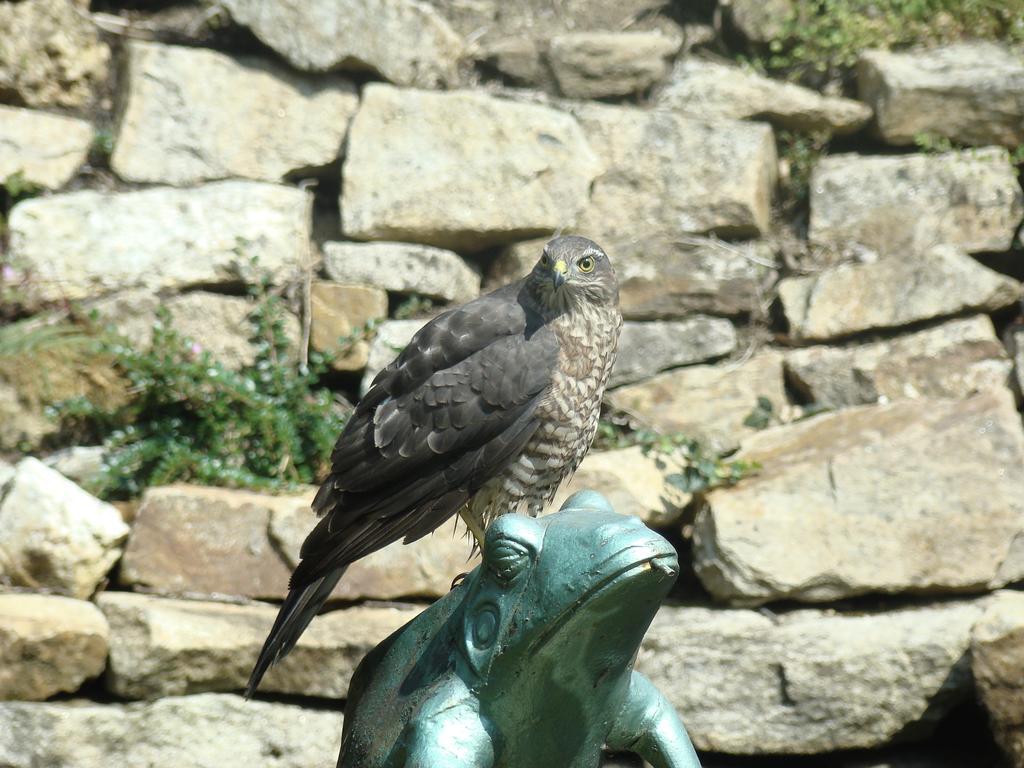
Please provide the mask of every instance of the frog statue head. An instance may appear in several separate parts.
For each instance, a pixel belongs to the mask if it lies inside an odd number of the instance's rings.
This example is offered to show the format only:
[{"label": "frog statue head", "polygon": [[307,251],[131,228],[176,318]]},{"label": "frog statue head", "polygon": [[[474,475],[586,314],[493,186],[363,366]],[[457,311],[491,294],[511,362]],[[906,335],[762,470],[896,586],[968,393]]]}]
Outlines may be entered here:
[{"label": "frog statue head", "polygon": [[[673,546],[636,519],[615,514],[601,495],[584,491],[570,499],[559,513],[537,519],[505,514],[487,529],[482,563],[459,586],[381,644],[361,663],[350,688],[340,766],[355,768],[401,768],[565,766],[569,768],[596,768],[604,743],[640,751],[655,731],[672,731],[687,762],[660,762],[662,766],[699,766],[684,729],[655,688],[631,668],[641,640],[679,569]],[[664,744],[651,752],[659,765]]]}]

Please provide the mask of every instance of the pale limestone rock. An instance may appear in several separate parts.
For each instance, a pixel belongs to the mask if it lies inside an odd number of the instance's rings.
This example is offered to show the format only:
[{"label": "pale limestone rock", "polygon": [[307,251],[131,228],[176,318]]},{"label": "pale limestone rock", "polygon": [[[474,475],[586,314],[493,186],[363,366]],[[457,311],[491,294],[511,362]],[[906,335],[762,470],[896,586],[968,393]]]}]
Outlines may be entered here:
[{"label": "pale limestone rock", "polygon": [[712,490],[695,522],[695,566],[702,583],[718,598],[748,605],[785,599],[820,602],[869,593],[941,594],[985,591],[1024,578],[1024,434],[1009,391],[989,390],[966,400],[910,400],[883,406],[862,406],[767,430],[745,442],[739,458],[760,463],[761,470],[734,487]]},{"label": "pale limestone rock", "polygon": [[795,350],[786,355],[785,366],[790,382],[812,403],[832,408],[921,397],[965,397],[978,390],[1005,387],[1009,382],[1011,362],[995,334],[991,320],[985,315],[956,320],[900,337],[842,347],[821,346]]},{"label": "pale limestone rock", "polygon": [[480,276],[458,254],[444,249],[410,243],[388,242],[361,243],[345,242],[328,242],[323,244],[325,273],[333,280],[370,285],[397,293],[414,293],[448,302],[463,303],[477,297],[480,291]]},{"label": "pale limestone rock", "polygon": [[727,355],[735,349],[737,344],[735,329],[728,320],[699,315],[681,320],[624,323],[619,339],[617,356],[607,386],[615,387],[640,381],[666,369],[702,362]]},{"label": "pale limestone rock", "polygon": [[0,379],[0,450],[9,451],[19,451],[25,449],[32,449],[40,445],[46,437],[57,431],[57,425],[43,415],[40,408],[34,408],[23,402],[17,388]]},{"label": "pale limestone rock", "polygon": [[996,739],[1013,765],[1020,765],[1024,760],[1024,592],[1004,591],[996,594],[981,619],[974,627],[972,641],[972,670],[980,698],[988,713]]},{"label": "pale limestone rock", "polygon": [[[771,247],[764,240],[732,243],[710,238],[687,236],[674,238],[633,235],[598,241],[612,259],[620,284],[620,307],[626,319],[639,320],[672,319],[699,313],[732,316],[759,314],[768,306],[771,286],[778,277]],[[484,288],[490,290],[527,274],[538,259],[546,239],[539,239],[515,244],[505,249],[491,265]]]},{"label": "pale limestone rock", "polygon": [[309,514],[310,493],[281,496],[246,491],[179,484],[148,489],[143,496],[121,564],[120,579],[123,585],[147,588],[159,593],[217,594],[277,598],[284,596],[290,572],[270,538],[269,527],[272,510],[280,508]]},{"label": "pale limestone rock", "polygon": [[581,103],[571,108],[604,168],[592,185],[590,201],[577,227],[599,242],[636,236],[637,222],[643,222],[646,236],[676,237],[687,234],[713,233],[744,238],[764,233],[769,227],[770,204],[777,173],[777,161],[772,131],[768,125],[729,120],[705,121],[681,117],[668,111]]},{"label": "pale limestone rock", "polygon": [[[350,566],[332,595],[340,600],[416,598],[438,598],[448,593],[455,577],[471,570],[479,563],[479,554],[472,551],[472,540],[459,522],[450,521],[443,524],[431,534],[408,545],[399,540],[361,559]],[[298,564],[301,544],[317,521],[308,510],[301,513],[297,510],[275,509],[271,514],[270,532],[272,540],[291,568]]]},{"label": "pale limestone rock", "polygon": [[343,232],[354,239],[404,240],[469,251],[548,232],[573,223],[586,203],[589,187],[600,167],[577,122],[569,115],[538,105],[520,104],[473,92],[433,93],[372,84],[364,88],[362,105],[351,127],[342,177],[341,211]]},{"label": "pale limestone rock", "polygon": [[[285,597],[290,572],[297,564],[300,545],[318,520],[309,507],[315,490],[311,488],[294,494],[278,496],[254,492],[178,484],[148,490],[143,497],[120,570],[121,583],[169,595],[227,595],[279,599]],[[448,592],[453,577],[473,567],[468,540],[453,527],[447,526],[407,547],[399,542],[351,565],[333,594],[335,599],[352,600],[409,597],[437,597]]]},{"label": "pale limestone rock", "polygon": [[[244,605],[163,598],[120,592],[105,592],[97,600],[110,625],[110,665],[106,680],[110,692],[129,699],[149,699],[211,691],[242,691],[277,613],[277,607],[263,604]],[[364,655],[419,612],[417,608],[375,607],[354,607],[317,616],[288,656],[269,670],[259,689],[264,692],[343,699],[346,695],[353,671]]]},{"label": "pale limestone rock", "polygon": [[758,44],[766,44],[785,35],[787,23],[794,17],[797,11],[796,0],[722,0],[719,5],[725,8],[730,22],[735,29],[750,42]]},{"label": "pale limestone rock", "polygon": [[[253,341],[254,329],[249,317],[255,306],[251,299],[202,291],[190,292],[163,298],[147,290],[136,290],[114,294],[85,304],[86,311],[95,313],[98,321],[107,325],[136,348],[148,349],[152,341],[154,325],[157,321],[157,310],[162,306],[169,314],[172,328],[187,342],[191,342],[196,353],[206,352],[230,369],[236,370],[255,363],[257,344]],[[294,348],[298,346],[300,337],[299,320],[292,314],[286,311],[282,316],[284,333]]]},{"label": "pale limestone rock", "polygon": [[629,448],[605,451],[590,451],[570,480],[560,488],[548,509],[557,510],[575,492],[586,489],[597,491],[606,496],[614,510],[620,514],[636,516],[652,527],[665,528],[676,524],[690,500],[690,495],[669,482],[669,477],[682,469],[673,455],[645,451],[638,445]]},{"label": "pale limestone rock", "polygon": [[96,91],[107,77],[111,50],[100,38],[99,30],[89,21],[87,0],[26,0],[0,3],[0,99],[12,99],[30,106],[88,107],[94,101]]},{"label": "pale limestone rock", "polygon": [[894,611],[848,615],[809,610],[793,611],[773,619],[756,611],[663,607],[653,622],[640,651],[636,668],[650,677],[678,711],[698,749],[731,754],[813,754],[845,749],[882,746],[897,736],[924,738],[955,705],[970,696],[970,631],[983,609],[975,603],[955,602]]},{"label": "pale limestone rock", "polygon": [[0,704],[0,764],[14,768],[91,768],[171,766],[175,768],[299,768],[334,764],[339,750],[342,727],[342,713],[279,703],[245,701],[242,697],[228,694],[202,694],[194,696],[170,697],[153,702],[123,705],[79,701],[38,703],[16,702]]},{"label": "pale limestone rock", "polygon": [[98,478],[103,469],[103,462],[105,449],[101,446],[72,446],[56,451],[42,459],[43,463],[47,466],[58,471],[68,479],[80,484],[86,484]]},{"label": "pale limestone rock", "polygon": [[734,449],[755,431],[742,423],[756,406],[759,398],[765,397],[772,403],[775,413],[779,413],[786,402],[782,370],[782,355],[771,350],[761,352],[746,362],[691,366],[660,374],[644,382],[617,388],[605,396],[612,406],[634,415],[642,422],[663,433],[679,432],[707,443],[713,450],[724,451]]},{"label": "pale limestone rock", "polygon": [[778,292],[791,336],[797,339],[831,339],[869,330],[899,327],[921,321],[967,312],[991,312],[1013,305],[1021,297],[1021,283],[983,266],[954,248],[942,246],[934,248],[918,257],[904,258],[891,257],[867,264],[841,264],[811,276],[786,278],[779,283]]},{"label": "pale limestone rock", "polygon": [[100,674],[106,665],[108,632],[107,622],[96,606],[86,601],[51,595],[10,593],[0,595],[0,699],[43,700],[57,693],[76,691],[83,682]]},{"label": "pale limestone rock", "polygon": [[116,193],[84,191],[26,200],[14,206],[10,216],[10,258],[31,268],[40,300],[80,299],[141,286],[151,290],[238,282],[240,276],[253,277],[252,259],[256,259],[258,269],[278,281],[297,272],[305,257],[310,232],[305,193],[298,189],[256,182],[224,181],[186,190],[159,188]]},{"label": "pale limestone rock", "polygon": [[763,119],[780,128],[804,132],[822,131],[839,135],[854,133],[871,119],[872,109],[861,102],[846,98],[825,96],[810,89],[765,77],[747,69],[688,56],[677,63],[666,86],[661,90],[656,101],[657,106],[694,117],[707,119],[726,118],[750,118]]},{"label": "pale limestone rock", "polygon": [[1007,347],[1013,359],[1015,379],[1015,384],[1018,394],[1024,395],[1024,325],[1016,325],[1010,327],[1007,331],[1005,338]]},{"label": "pale limestone rock", "polygon": [[383,289],[366,285],[353,285],[341,282],[314,281],[311,290],[311,311],[312,317],[310,342],[313,349],[338,354],[331,364],[334,369],[344,371],[357,371],[364,368],[368,360],[369,344],[362,340],[353,340],[343,349],[339,348],[339,339],[347,338],[370,323],[388,317],[388,297]]},{"label": "pale limestone rock", "polygon": [[29,110],[0,106],[0,182],[14,175],[19,175],[25,182],[47,189],[57,189],[65,185],[85,162],[93,139],[93,129],[89,123],[78,119]]},{"label": "pale limestone rock", "polygon": [[567,97],[587,99],[625,96],[644,91],[663,79],[668,71],[671,58],[679,49],[683,40],[657,32],[630,31],[626,32],[578,32],[554,36],[550,41],[547,58],[561,93]]},{"label": "pale limestone rock", "polygon": [[1016,228],[1024,215],[1024,197],[1006,151],[998,147],[928,155],[883,156],[837,155],[822,158],[815,167],[810,178],[810,211],[809,239],[816,244],[857,242],[882,254],[891,254],[905,258],[939,244],[952,245],[970,253],[1009,250]]},{"label": "pale limestone rock", "polygon": [[0,579],[22,586],[51,588],[79,598],[89,598],[121,555],[121,548],[129,530],[116,508],[93,497],[56,471],[30,457],[19,462],[0,502]]},{"label": "pale limestone rock", "polygon": [[857,81],[861,98],[874,106],[878,131],[887,143],[911,146],[920,135],[946,138],[958,143],[981,146],[1002,145],[1012,150],[1024,142],[1024,52],[994,42],[968,41],[931,49],[897,52],[874,50],[862,53],[857,66]]},{"label": "pale limestone rock", "polygon": [[337,77],[311,78],[250,58],[238,60],[208,49],[162,45],[135,41],[129,44],[125,82],[125,100],[111,162],[112,169],[126,181],[163,183],[184,186],[204,181],[236,177],[277,182],[289,174],[328,165],[339,159],[349,123],[359,104],[353,84]]},{"label": "pale limestone rock", "polygon": [[299,4],[286,0],[221,0],[236,22],[250,28],[257,37],[299,69],[317,72],[336,70],[376,73],[395,84],[427,88],[454,84],[458,78],[457,66],[465,45],[444,18],[425,3],[411,0],[307,0]]},{"label": "pale limestone rock", "polygon": [[427,323],[429,319],[390,320],[383,323],[377,328],[369,349],[367,365],[361,383],[360,390],[361,394],[365,394],[377,374],[401,353],[418,330]]}]

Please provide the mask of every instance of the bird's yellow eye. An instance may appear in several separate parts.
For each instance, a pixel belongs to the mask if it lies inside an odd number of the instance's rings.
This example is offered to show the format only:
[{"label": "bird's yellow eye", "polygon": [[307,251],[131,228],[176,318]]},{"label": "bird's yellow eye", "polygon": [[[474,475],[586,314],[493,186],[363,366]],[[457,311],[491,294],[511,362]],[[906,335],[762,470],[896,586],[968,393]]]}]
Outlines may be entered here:
[{"label": "bird's yellow eye", "polygon": [[595,265],[595,261],[593,257],[589,256],[585,256],[578,261],[577,266],[581,272],[588,273],[594,269]]}]

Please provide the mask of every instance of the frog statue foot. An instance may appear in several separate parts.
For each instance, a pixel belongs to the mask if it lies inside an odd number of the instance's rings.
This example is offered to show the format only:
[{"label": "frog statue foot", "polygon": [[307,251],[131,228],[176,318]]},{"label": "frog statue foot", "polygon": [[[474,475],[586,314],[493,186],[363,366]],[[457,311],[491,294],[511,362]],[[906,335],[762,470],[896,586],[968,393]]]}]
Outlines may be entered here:
[{"label": "frog statue foot", "polygon": [[381,643],[360,663],[349,690],[339,768],[598,768],[602,747],[637,753],[656,768],[699,768],[700,764],[685,729],[672,707],[648,679],[632,668],[642,638],[678,572],[677,556],[670,544],[636,519],[615,514],[603,496],[586,490],[573,496],[558,513],[537,519],[512,514],[501,517],[487,530],[482,564],[448,594]]}]

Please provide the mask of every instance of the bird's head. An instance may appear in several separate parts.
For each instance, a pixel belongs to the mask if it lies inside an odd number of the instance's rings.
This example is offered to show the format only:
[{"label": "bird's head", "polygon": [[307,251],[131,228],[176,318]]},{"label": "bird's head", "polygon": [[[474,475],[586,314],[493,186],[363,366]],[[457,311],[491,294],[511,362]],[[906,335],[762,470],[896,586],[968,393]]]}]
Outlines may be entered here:
[{"label": "bird's head", "polygon": [[589,239],[578,236],[562,236],[553,239],[547,243],[530,277],[530,284],[537,296],[549,306],[566,306],[583,301],[605,305],[616,304],[618,300],[618,284],[615,272],[609,258],[602,248]]}]

